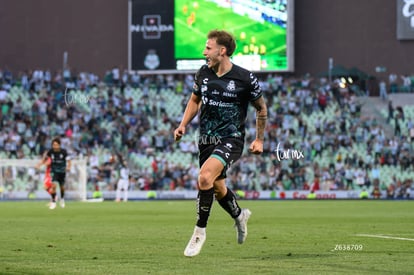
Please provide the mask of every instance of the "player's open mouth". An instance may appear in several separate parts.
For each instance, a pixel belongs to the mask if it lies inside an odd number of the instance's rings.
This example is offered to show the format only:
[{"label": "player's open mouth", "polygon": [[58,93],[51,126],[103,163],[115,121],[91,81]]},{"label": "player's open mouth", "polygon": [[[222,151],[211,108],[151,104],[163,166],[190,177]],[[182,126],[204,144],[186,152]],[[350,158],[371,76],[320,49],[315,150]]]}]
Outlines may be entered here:
[{"label": "player's open mouth", "polygon": [[206,58],[206,63],[209,64],[211,60],[208,58]]}]

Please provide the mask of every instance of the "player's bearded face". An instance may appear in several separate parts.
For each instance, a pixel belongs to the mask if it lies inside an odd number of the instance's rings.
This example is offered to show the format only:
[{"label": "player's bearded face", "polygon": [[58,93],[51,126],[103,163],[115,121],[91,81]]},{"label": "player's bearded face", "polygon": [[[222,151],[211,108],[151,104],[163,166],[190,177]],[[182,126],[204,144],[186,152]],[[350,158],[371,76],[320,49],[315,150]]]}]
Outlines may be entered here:
[{"label": "player's bearded face", "polygon": [[203,54],[206,58],[206,61],[209,68],[217,69],[221,61],[221,56],[220,52],[223,47],[217,44],[215,39],[208,39],[206,43],[206,46],[204,51]]}]

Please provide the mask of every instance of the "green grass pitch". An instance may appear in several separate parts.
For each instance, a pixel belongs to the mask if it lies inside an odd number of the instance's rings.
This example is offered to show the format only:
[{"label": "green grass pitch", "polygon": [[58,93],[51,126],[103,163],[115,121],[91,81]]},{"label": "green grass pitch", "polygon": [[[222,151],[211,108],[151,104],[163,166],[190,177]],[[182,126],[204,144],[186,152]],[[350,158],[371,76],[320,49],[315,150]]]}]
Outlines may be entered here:
[{"label": "green grass pitch", "polygon": [[[266,48],[266,54],[269,65],[268,69],[286,69],[287,64],[286,49],[286,29],[274,25],[268,22],[262,24],[250,19],[246,16],[242,16],[234,13],[228,8],[219,7],[216,3],[208,1],[199,1],[175,0],[175,59],[198,59],[203,58],[202,53],[204,49],[208,31],[215,29],[223,29],[229,31],[235,35],[237,42],[237,47],[234,55],[243,52],[243,45],[250,45],[251,38],[255,37],[256,41],[254,44],[257,46],[264,45]],[[195,14],[195,22],[190,26],[188,23],[188,18],[193,11]],[[245,32],[246,37],[243,41],[240,37],[241,32]],[[188,9],[186,14],[182,11],[185,5]],[[195,9],[193,5],[196,1],[199,7]]]},{"label": "green grass pitch", "polygon": [[[249,235],[244,245],[237,244],[233,221],[215,201],[207,230],[207,240],[199,256],[190,259],[183,256],[183,251],[192,233],[195,220],[195,203],[191,201],[133,201],[126,203],[105,202],[97,203],[67,202],[66,209],[49,210],[44,202],[0,202],[0,274],[353,274],[408,274],[414,271],[414,201],[240,201],[241,207],[248,207],[253,213],[249,222]],[[387,236],[392,238],[355,236],[358,234],[369,234],[375,236]]]}]

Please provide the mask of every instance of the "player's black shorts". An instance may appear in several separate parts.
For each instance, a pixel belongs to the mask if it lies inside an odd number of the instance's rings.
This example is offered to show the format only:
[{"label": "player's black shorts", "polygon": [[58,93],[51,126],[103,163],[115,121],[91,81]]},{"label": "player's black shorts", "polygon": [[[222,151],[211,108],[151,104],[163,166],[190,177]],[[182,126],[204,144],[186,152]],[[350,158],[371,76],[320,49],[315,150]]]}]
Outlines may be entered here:
[{"label": "player's black shorts", "polygon": [[241,157],[243,151],[244,143],[243,139],[231,138],[223,138],[214,143],[209,143],[207,144],[203,143],[199,143],[199,152],[200,150],[199,159],[200,169],[204,163],[208,158],[213,157],[217,159],[223,163],[224,168],[219,178],[226,178],[226,173],[228,168]]},{"label": "player's black shorts", "polygon": [[65,179],[66,173],[51,173],[53,174],[52,177],[52,182],[58,182],[60,186],[63,186],[65,183]]}]

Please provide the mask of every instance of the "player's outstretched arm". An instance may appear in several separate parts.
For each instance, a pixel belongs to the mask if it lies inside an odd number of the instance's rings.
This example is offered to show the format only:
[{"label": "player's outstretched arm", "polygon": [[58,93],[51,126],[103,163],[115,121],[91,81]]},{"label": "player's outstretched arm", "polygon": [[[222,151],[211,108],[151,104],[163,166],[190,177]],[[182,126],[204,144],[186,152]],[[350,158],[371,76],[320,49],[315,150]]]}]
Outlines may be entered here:
[{"label": "player's outstretched arm", "polygon": [[186,126],[190,123],[197,113],[199,104],[201,102],[201,98],[194,94],[192,94],[188,102],[181,122],[177,129],[174,132],[174,139],[175,141],[179,141],[185,133],[186,129]]},{"label": "player's outstretched arm", "polygon": [[45,165],[47,162],[48,160],[46,152],[42,157],[42,158],[39,162],[35,167],[36,170],[37,168],[37,170],[41,168],[41,166]]},{"label": "player's outstretched arm", "polygon": [[263,95],[256,100],[251,103],[255,107],[256,111],[256,136],[255,140],[251,144],[249,149],[251,153],[256,154],[261,154],[263,151],[264,132],[266,127],[267,117],[267,107],[264,100]]},{"label": "player's outstretched arm", "polygon": [[70,171],[71,167],[71,161],[69,158],[67,161],[66,171]]},{"label": "player's outstretched arm", "polygon": [[42,160],[37,164],[36,164],[35,168],[36,170],[40,169],[43,164],[44,166],[44,161]]}]

